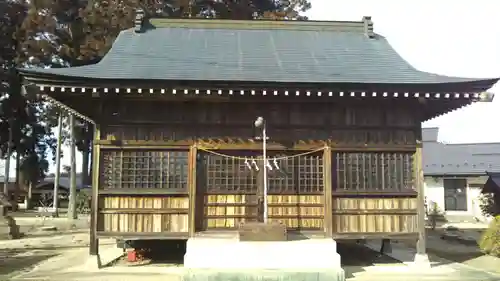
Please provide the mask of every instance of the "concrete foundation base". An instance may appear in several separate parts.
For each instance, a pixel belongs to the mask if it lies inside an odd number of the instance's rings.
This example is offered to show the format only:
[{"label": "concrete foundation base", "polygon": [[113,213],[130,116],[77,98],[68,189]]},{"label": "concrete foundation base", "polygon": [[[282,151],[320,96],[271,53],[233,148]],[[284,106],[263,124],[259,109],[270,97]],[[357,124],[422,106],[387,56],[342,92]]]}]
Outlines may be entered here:
[{"label": "concrete foundation base", "polygon": [[429,269],[431,268],[431,263],[427,254],[420,254],[416,253],[415,256],[413,263],[409,263],[409,265],[416,268]]},{"label": "concrete foundation base", "polygon": [[93,270],[97,270],[101,268],[106,267],[113,263],[124,255],[123,249],[116,248],[113,244],[109,244],[99,249],[100,254],[96,255],[89,255],[87,260],[85,264],[85,268],[91,271]]},{"label": "concrete foundation base", "polygon": [[332,269],[329,271],[324,270],[320,271],[316,270],[306,271],[294,270],[296,271],[284,270],[237,270],[239,271],[204,269],[206,270],[198,269],[188,269],[183,275],[182,281],[225,281],[229,280],[234,281],[308,281],[345,281],[345,275],[343,270],[336,271]]},{"label": "concrete foundation base", "polygon": [[323,269],[340,268],[340,255],[337,253],[336,242],[332,239],[325,238],[321,239],[308,239],[292,241],[243,242],[233,239],[218,239],[199,237],[195,237],[187,241],[186,253],[184,257],[184,267],[189,268],[218,268],[231,269],[235,268],[270,269],[322,268]]},{"label": "concrete foundation base", "polygon": [[99,255],[89,255],[89,256],[85,264],[85,267],[86,269],[91,271],[100,269],[102,266],[101,260]]},{"label": "concrete foundation base", "polygon": [[184,259],[184,266],[187,270],[183,280],[257,280],[261,281],[268,280],[322,280],[341,281],[345,280],[345,275],[340,262],[340,256],[337,252],[336,243],[333,239],[324,238],[289,241],[243,242],[228,238],[223,239],[199,237],[188,239],[186,252]]}]

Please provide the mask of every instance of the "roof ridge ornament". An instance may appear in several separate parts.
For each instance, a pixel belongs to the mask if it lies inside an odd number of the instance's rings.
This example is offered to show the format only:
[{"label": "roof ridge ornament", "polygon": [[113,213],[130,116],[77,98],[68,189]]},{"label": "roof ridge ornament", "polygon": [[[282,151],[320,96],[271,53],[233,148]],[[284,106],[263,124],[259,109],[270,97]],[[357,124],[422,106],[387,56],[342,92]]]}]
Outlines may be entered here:
[{"label": "roof ridge ornament", "polygon": [[371,16],[364,16],[362,19],[362,20],[364,27],[364,31],[365,35],[369,38],[374,38],[375,36],[373,24],[373,21],[371,20]]},{"label": "roof ridge ornament", "polygon": [[136,10],[135,25],[134,32],[137,33],[142,33],[143,31],[143,26],[145,15],[145,13],[143,9],[140,8]]},{"label": "roof ridge ornament", "polygon": [[478,101],[481,102],[492,102],[494,98],[494,93],[490,92],[483,92],[479,94]]}]

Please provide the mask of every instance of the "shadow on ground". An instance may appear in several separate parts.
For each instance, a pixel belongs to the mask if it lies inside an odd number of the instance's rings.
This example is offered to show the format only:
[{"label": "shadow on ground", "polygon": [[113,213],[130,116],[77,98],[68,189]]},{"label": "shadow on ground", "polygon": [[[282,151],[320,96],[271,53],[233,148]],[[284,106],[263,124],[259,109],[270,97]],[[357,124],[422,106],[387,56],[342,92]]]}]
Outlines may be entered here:
[{"label": "shadow on ground", "polygon": [[[186,251],[186,246],[185,241],[159,241],[149,240],[147,244],[141,245],[145,251],[139,254],[144,258],[137,262],[127,262],[126,256],[116,262],[111,266],[130,266],[134,267],[141,266],[150,266],[162,264],[169,266],[183,266],[183,258]],[[370,249],[361,244],[357,244],[354,242],[348,242],[344,243],[338,243],[338,252],[341,256],[342,267],[344,268],[347,278],[353,277],[355,272],[363,272],[365,267],[373,266],[377,264],[402,264],[398,261],[385,255],[381,255],[377,252]]]},{"label": "shadow on ground", "polygon": [[137,262],[127,262],[127,255],[113,263],[111,266],[115,265],[126,266],[139,266],[156,265],[160,264],[174,266],[182,266],[185,253],[186,253],[186,240],[145,240],[143,241],[136,241],[135,247],[142,250],[137,251],[139,257]]},{"label": "shadow on ground", "polygon": [[401,262],[388,256],[379,254],[379,252],[374,251],[368,248],[361,244],[358,244],[354,242],[346,242],[342,243],[338,243],[338,252],[341,256],[341,260],[342,266],[345,272],[346,278],[354,277],[354,273],[363,272],[365,267],[373,266],[377,264],[401,264]]},{"label": "shadow on ground", "polygon": [[45,250],[43,251],[34,251],[30,249],[0,249],[0,277],[5,277],[9,278],[9,276],[17,272],[23,271],[27,271],[36,265],[41,262],[57,255],[57,254],[52,251]]},{"label": "shadow on ground", "polygon": [[[450,262],[463,263],[484,256],[479,247],[475,241],[465,241],[462,239],[452,239],[444,238],[445,230],[441,229],[432,230],[427,228],[427,251],[429,255],[429,259],[436,265],[445,264],[449,264]],[[415,250],[416,241],[404,240],[397,242]],[[482,230],[478,229],[468,229],[461,231],[464,233],[471,233],[476,232],[477,236],[474,238],[479,239]]]}]

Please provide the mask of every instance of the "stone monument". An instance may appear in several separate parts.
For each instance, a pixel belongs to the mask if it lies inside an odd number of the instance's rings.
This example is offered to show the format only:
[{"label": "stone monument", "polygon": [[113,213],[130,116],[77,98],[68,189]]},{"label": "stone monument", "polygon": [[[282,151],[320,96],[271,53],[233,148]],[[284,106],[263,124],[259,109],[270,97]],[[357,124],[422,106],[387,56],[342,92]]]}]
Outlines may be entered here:
[{"label": "stone monument", "polygon": [[11,216],[8,215],[8,207],[11,207],[12,205],[3,193],[0,193],[0,239],[17,239],[21,237],[20,230],[19,232],[19,227]]}]

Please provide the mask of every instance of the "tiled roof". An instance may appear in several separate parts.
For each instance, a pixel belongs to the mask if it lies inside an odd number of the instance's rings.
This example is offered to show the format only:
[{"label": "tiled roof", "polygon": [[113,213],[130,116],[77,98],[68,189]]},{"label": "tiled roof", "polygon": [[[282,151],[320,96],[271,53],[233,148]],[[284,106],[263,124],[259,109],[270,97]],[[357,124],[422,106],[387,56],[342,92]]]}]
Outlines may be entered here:
[{"label": "tiled roof", "polygon": [[53,69],[25,69],[21,71],[26,75],[39,73],[81,78],[100,79],[198,81],[291,82],[296,83],[368,83],[395,84],[426,84],[482,81],[486,81],[487,86],[481,85],[479,91],[489,88],[496,80],[460,78],[443,76],[420,71],[414,68],[397,53],[383,36],[373,33],[369,18],[359,22],[271,21],[255,21],[170,19],[154,20],[138,34],[133,28],[121,32],[107,55],[97,64],[77,67]]},{"label": "tiled roof", "polygon": [[[59,180],[59,186],[68,190],[70,189],[70,184],[71,180],[70,177],[66,176],[61,176]],[[48,185],[52,185],[53,186],[55,179],[54,177],[47,177],[34,188],[38,188],[45,187]],[[76,178],[77,189],[87,188],[82,184],[82,177],[79,173]]]},{"label": "tiled roof", "polygon": [[486,172],[500,172],[500,143],[486,143],[464,144],[445,144],[437,141],[438,128],[423,128],[423,165],[424,175],[486,175]]}]

